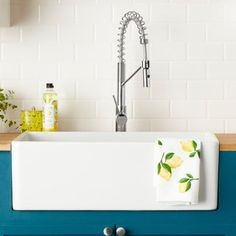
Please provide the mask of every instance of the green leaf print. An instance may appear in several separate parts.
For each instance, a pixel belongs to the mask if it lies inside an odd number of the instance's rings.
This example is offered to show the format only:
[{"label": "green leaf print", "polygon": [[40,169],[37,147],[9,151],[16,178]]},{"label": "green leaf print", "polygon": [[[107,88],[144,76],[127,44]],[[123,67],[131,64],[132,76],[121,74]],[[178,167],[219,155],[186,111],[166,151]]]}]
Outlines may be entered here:
[{"label": "green leaf print", "polygon": [[195,151],[197,147],[197,143],[193,140],[192,139],[192,144]]},{"label": "green leaf print", "polygon": [[191,181],[190,180],[187,184],[185,193],[186,192],[191,188]]},{"label": "green leaf print", "polygon": [[191,174],[187,173],[186,176],[190,178],[194,178],[193,177]]},{"label": "green leaf print", "polygon": [[162,146],[164,144],[159,140],[157,141],[158,145]]},{"label": "green leaf print", "polygon": [[160,174],[161,166],[161,164],[159,162],[157,168],[158,174]]},{"label": "green leaf print", "polygon": [[171,152],[172,153],[167,153],[165,157],[165,160],[169,160],[173,157],[175,153]]},{"label": "green leaf print", "polygon": [[191,158],[195,156],[196,152],[191,152],[193,153],[190,153],[189,157],[191,157]]},{"label": "green leaf print", "polygon": [[198,178],[194,178],[192,174],[187,173],[186,175],[187,176],[179,180],[179,192],[183,193],[189,191],[187,190],[191,189],[192,183],[190,182],[194,181],[198,181],[200,179]]},{"label": "green leaf print", "polygon": [[184,183],[190,180],[187,178],[183,178],[179,180],[179,183]]},{"label": "green leaf print", "polygon": [[200,150],[198,150],[196,151],[199,158],[201,157],[201,153]]},{"label": "green leaf print", "polygon": [[162,163],[162,167],[165,169],[170,173],[172,173],[171,167],[167,164],[166,163]]}]

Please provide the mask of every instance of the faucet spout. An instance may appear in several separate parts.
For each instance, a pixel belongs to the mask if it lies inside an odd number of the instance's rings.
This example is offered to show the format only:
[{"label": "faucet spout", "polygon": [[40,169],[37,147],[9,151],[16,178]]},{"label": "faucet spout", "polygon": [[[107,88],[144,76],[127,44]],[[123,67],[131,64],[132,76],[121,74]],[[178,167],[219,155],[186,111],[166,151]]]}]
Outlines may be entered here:
[{"label": "faucet spout", "polygon": [[[117,87],[116,110],[116,131],[126,131],[126,126],[127,120],[125,100],[125,86],[128,81],[142,69],[143,81],[143,87],[148,88],[150,85],[150,72],[149,74],[150,63],[147,57],[147,46],[148,42],[145,31],[146,30],[145,23],[142,18],[140,14],[134,11],[128,11],[122,18],[121,23],[120,21],[121,26],[119,27],[120,33],[117,35],[119,36],[118,43],[119,41],[118,48],[119,48],[118,52],[118,56],[119,62],[118,60]],[[140,44],[143,45],[143,59],[139,68],[127,79],[125,79],[125,62],[124,55],[125,57],[124,48],[124,43],[125,35],[128,25],[131,21],[135,22],[138,29]]]}]

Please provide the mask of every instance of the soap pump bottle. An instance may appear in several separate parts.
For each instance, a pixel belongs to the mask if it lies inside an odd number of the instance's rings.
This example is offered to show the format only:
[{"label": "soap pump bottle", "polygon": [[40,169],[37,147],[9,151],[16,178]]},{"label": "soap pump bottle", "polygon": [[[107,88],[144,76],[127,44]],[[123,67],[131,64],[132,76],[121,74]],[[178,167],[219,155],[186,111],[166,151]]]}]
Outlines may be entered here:
[{"label": "soap pump bottle", "polygon": [[54,90],[54,86],[53,83],[47,83],[46,86],[46,90],[43,95],[43,131],[57,131],[58,129],[58,99],[57,94]]}]

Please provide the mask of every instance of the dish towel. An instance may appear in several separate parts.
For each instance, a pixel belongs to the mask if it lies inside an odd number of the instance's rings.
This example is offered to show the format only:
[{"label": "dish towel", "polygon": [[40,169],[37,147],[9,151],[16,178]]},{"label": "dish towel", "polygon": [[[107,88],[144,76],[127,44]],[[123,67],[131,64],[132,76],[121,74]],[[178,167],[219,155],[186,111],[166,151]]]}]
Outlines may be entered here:
[{"label": "dish towel", "polygon": [[157,139],[155,142],[155,155],[154,159],[155,161],[154,180],[154,184],[156,188],[156,199],[158,203],[169,205],[189,205],[198,204],[199,200],[199,193],[200,171],[201,147],[201,142],[197,140],[189,139],[185,140],[173,139],[165,138],[167,139]]}]

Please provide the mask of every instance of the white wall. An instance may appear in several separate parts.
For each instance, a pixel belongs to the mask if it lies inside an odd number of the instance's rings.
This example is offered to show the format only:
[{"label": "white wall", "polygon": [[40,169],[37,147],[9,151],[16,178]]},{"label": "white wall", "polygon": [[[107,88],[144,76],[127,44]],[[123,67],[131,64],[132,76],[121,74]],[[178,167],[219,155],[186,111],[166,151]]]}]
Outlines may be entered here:
[{"label": "white wall", "polygon": [[[124,13],[130,10],[136,10],[144,17],[148,30],[150,45],[151,77],[152,86],[150,90],[142,88],[142,80],[140,75],[127,85],[128,123],[128,130],[167,130],[171,131],[188,130],[192,131],[207,130],[218,132],[236,132],[236,0],[231,0],[12,0],[11,13],[12,28],[0,28],[0,86],[9,89],[14,89],[16,93],[16,101],[19,106],[19,110],[29,108],[35,105],[41,108],[41,97],[45,82],[53,81],[60,96],[60,130],[88,130],[109,131],[114,129],[114,117],[115,109],[111,95],[116,92],[117,37],[119,21]],[[138,66],[142,57],[142,52],[134,25],[129,28],[127,35],[127,76]],[[18,117],[19,111],[12,113],[11,117]]]}]

